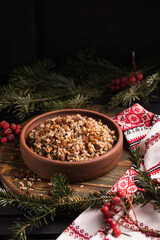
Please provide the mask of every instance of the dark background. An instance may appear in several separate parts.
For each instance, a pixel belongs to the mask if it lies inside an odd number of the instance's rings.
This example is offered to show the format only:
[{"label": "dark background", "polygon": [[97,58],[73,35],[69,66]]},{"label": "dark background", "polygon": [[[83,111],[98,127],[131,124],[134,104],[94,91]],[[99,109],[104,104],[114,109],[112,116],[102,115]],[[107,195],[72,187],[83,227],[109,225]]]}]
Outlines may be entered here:
[{"label": "dark background", "polygon": [[130,64],[131,60],[131,51],[135,49],[136,55],[136,60],[160,54],[160,42],[159,25],[160,27],[159,1],[137,1],[95,0],[20,0],[0,0],[0,75],[5,76],[16,66],[23,64],[30,64],[41,58],[46,57],[52,58],[56,61],[60,61],[67,57],[73,57],[81,50],[92,47],[95,47],[98,55],[106,58],[116,63]]},{"label": "dark background", "polygon": [[[160,54],[160,0],[147,1],[139,0],[132,0],[130,1],[124,0],[33,0],[0,0],[0,85],[11,70],[16,66],[24,64],[32,64],[37,60],[46,57],[52,58],[59,63],[67,57],[73,57],[81,50],[88,48],[95,47],[98,55],[106,58],[116,63],[131,64],[131,53],[134,49],[136,53],[136,60],[139,61],[144,58]],[[32,239],[56,239],[61,232],[71,223],[73,219],[63,218],[63,220],[58,216],[53,224],[49,224],[37,230],[34,229],[34,233]],[[13,221],[25,213],[11,206],[4,208],[0,206],[0,239],[7,239],[8,235],[8,229],[11,225]],[[155,103],[148,107],[149,111],[160,114],[160,107],[159,103]],[[8,121],[11,118],[5,118],[1,112],[0,118]]]}]

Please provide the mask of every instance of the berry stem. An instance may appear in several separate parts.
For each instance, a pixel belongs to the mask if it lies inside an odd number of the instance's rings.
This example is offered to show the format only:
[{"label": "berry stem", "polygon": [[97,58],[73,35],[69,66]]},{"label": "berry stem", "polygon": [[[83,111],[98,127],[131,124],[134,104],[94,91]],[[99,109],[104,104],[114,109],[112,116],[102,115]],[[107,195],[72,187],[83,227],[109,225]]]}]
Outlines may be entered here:
[{"label": "berry stem", "polygon": [[132,61],[133,73],[136,74],[136,66],[135,55],[135,51],[132,51]]},{"label": "berry stem", "polygon": [[[157,237],[159,237],[160,235],[160,231],[155,230],[151,229],[146,229],[139,226],[135,211],[132,203],[133,201],[133,197],[132,195],[130,199],[129,195],[127,198],[129,202],[130,206],[130,210],[131,209],[132,209],[135,219],[134,221],[129,212],[131,211],[129,210],[128,212],[125,206],[123,201],[121,200],[120,204],[123,210],[126,215],[124,219],[127,220],[127,219],[131,221],[137,228],[138,229],[132,229],[134,231],[141,231],[141,232],[146,234],[149,235],[153,235]],[[128,229],[130,229],[129,227],[123,225],[123,223],[126,221],[121,221],[117,222],[120,223],[118,224]]]},{"label": "berry stem", "polygon": [[138,224],[138,222],[136,214],[132,203],[133,203],[133,196],[131,196],[131,200],[128,196],[128,200],[129,202],[134,215],[136,223]]}]

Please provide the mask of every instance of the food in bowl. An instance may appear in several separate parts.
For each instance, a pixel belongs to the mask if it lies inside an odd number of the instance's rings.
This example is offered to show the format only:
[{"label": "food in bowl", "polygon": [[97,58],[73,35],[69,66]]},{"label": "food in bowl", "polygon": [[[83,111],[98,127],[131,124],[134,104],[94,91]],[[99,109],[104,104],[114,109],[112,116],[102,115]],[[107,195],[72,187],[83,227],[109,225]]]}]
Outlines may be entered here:
[{"label": "food in bowl", "polygon": [[[35,173],[39,175],[44,178],[50,179],[55,175],[53,174],[61,173],[65,174],[70,182],[80,182],[89,180],[94,179],[103,175],[110,171],[110,170],[116,166],[121,157],[123,148],[123,135],[122,131],[115,121],[109,117],[101,113],[89,110],[81,109],[61,109],[63,110],[58,110],[45,113],[38,116],[32,119],[26,124],[22,130],[20,138],[20,147],[23,160],[24,158],[24,163]],[[54,159],[49,159],[36,153],[32,150],[30,148],[27,144],[27,140],[30,133],[33,129],[35,129],[49,119],[52,119],[58,117],[65,117],[68,115],[72,116],[73,115],[80,114],[81,116],[85,116],[88,118],[92,118],[99,122],[99,118],[103,124],[107,125],[110,129],[115,131],[116,139],[113,148],[104,154],[98,157],[95,157],[92,159],[81,161],[75,161],[73,162],[69,161],[65,161]]]},{"label": "food in bowl", "polygon": [[80,115],[82,114],[72,114],[74,115],[59,116],[52,118],[47,119],[47,120],[39,125],[30,132],[27,141],[29,148],[34,152],[40,155],[49,159],[71,162],[79,162],[92,159],[100,156],[106,153],[113,148],[117,140],[115,130],[110,129],[106,124],[103,124],[101,120],[96,120],[91,117],[85,116]]}]

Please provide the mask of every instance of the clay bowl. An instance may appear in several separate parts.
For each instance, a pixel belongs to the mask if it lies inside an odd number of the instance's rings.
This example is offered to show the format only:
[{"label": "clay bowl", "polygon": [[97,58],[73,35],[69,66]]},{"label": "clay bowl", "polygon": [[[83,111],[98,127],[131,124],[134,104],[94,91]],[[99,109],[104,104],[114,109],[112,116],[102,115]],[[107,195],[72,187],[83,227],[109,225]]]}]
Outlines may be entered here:
[{"label": "clay bowl", "polygon": [[[123,136],[122,132],[120,128],[112,119],[105,115],[97,112],[87,110],[77,109],[65,109],[63,110],[54,111],[43,114],[36,117],[27,123],[24,127],[21,133],[20,139],[20,143],[21,153],[25,163],[33,172],[39,175],[44,178],[49,179],[56,173],[61,173],[65,174],[68,178],[70,182],[78,182],[85,181],[97,178],[105,174],[112,169],[116,165],[120,158],[122,153],[123,145]],[[102,123],[107,124],[110,129],[115,131],[118,139],[114,147],[109,151],[105,154],[99,157],[84,161],[80,162],[68,162],[48,159],[39,155],[35,153],[27,146],[26,141],[28,135],[31,130],[35,128],[49,118],[53,118],[59,116],[72,115],[77,113],[83,115],[81,116],[86,116],[91,117],[97,120],[101,119]]]}]

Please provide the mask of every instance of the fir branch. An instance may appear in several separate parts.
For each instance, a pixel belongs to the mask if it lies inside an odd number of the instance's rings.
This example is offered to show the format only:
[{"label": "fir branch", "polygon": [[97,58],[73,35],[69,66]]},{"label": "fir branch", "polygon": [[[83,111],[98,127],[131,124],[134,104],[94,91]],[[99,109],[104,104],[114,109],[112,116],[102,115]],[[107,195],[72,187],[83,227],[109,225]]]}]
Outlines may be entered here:
[{"label": "fir branch", "polygon": [[17,97],[17,98],[14,103],[13,110],[13,114],[14,112],[15,116],[17,116],[19,120],[22,120],[27,116],[25,115],[29,115],[29,108],[31,100],[31,97],[29,93],[26,96],[22,97]]},{"label": "fir branch", "polygon": [[25,215],[26,219],[26,221],[24,222],[20,220],[16,221],[13,226],[12,226],[10,230],[11,230],[13,234],[10,239],[11,240],[25,240],[27,239],[26,232],[26,228],[28,228],[32,229],[34,227],[38,228],[42,226],[42,220],[46,225],[47,223],[46,216],[50,215],[53,222],[55,214],[57,209],[53,208],[46,211],[45,211],[42,213],[35,213],[37,214],[28,213],[28,215]]},{"label": "fir branch", "polygon": [[15,100],[16,99],[20,96],[19,95],[14,87],[13,88],[11,84],[8,85],[2,86],[0,89],[0,110],[4,109],[5,108],[12,107]]},{"label": "fir branch", "polygon": [[71,194],[69,184],[69,182],[65,175],[61,174],[59,174],[55,175],[51,180],[52,186],[52,188],[55,198],[59,201],[64,197],[68,198]]},{"label": "fir branch", "polygon": [[[145,80],[144,78],[139,84],[135,84],[128,88],[119,92],[113,96],[109,102],[106,106],[107,110],[110,110],[121,104],[125,107],[129,107],[137,101],[141,101],[145,104],[147,104],[149,101],[149,96],[154,92],[157,87],[159,82],[160,82],[160,78],[158,73],[148,76]],[[152,96],[153,98],[153,95]]]},{"label": "fir branch", "polygon": [[[138,193],[134,199],[134,203],[139,204],[143,206],[148,203],[152,203],[154,207],[157,211],[160,211],[160,189],[158,184],[156,184],[156,180],[152,179],[149,175],[148,172],[142,171],[141,168],[142,155],[140,153],[140,149],[138,148],[134,149],[136,150],[130,149],[130,160],[134,163],[133,168],[137,173],[134,178],[134,181],[137,186],[143,190],[140,194]],[[143,198],[143,203],[142,201]]]},{"label": "fir branch", "polygon": [[[72,198],[70,190],[68,181],[64,175],[58,174],[52,178],[51,182],[54,193],[53,199],[48,199],[27,196],[20,196],[15,198],[4,190],[0,190],[0,203],[4,206],[7,204],[14,204],[28,212],[25,216],[26,220],[25,222],[18,221],[13,225],[12,230],[14,234],[11,239],[15,239],[26,240],[26,228],[39,227],[43,224],[44,221],[47,224],[46,216],[50,216],[52,222],[56,213],[62,213],[64,212],[68,214],[73,213],[81,212],[89,207],[100,207],[106,202],[110,201],[113,196],[115,196],[115,193],[103,191],[104,192],[96,192],[92,194],[90,192],[87,197],[79,196]],[[139,192],[134,196],[133,201],[134,204],[138,204],[142,206],[148,203],[153,203],[155,210],[160,211],[160,196],[158,188],[155,188],[154,181],[150,179],[148,175],[140,170],[141,157],[138,149],[134,150],[132,148],[131,153],[131,160],[134,164],[133,166],[136,171],[138,176],[135,183],[140,187],[144,187],[145,192]],[[130,208],[129,202],[126,202],[124,197],[124,205],[123,205],[126,209]]]},{"label": "fir branch", "polygon": [[62,100],[64,101],[60,100],[59,100],[51,102],[50,108],[53,109],[63,109],[72,108],[70,109],[75,108],[84,108],[88,102],[89,97],[84,95],[85,94],[78,94],[78,95],[70,99]]},{"label": "fir branch", "polygon": [[9,84],[0,89],[0,110],[5,109],[11,111],[21,120],[30,115],[30,113],[43,112],[54,109],[65,108],[80,108],[84,106],[84,98],[81,96],[89,96],[86,98],[94,99],[102,95],[107,95],[111,100],[107,106],[109,110],[120,104],[126,107],[131,105],[136,101],[141,101],[146,104],[147,104],[153,92],[156,88],[159,82],[159,78],[157,74],[155,74],[141,81],[139,85],[134,85],[125,90],[113,95],[109,88],[112,79],[123,76],[129,76],[131,73],[131,68],[120,65],[117,66],[108,60],[106,59],[97,57],[95,53],[95,49],[87,49],[86,51],[82,51],[73,59],[67,59],[65,63],[60,70],[64,73],[63,74],[55,68],[55,63],[49,59],[43,59],[30,66],[21,66],[13,70],[13,71],[10,75]]},{"label": "fir branch", "polygon": [[114,95],[106,106],[107,110],[110,110],[121,104],[122,104],[122,106],[126,107],[130,107],[136,100],[140,100],[138,93],[139,87],[139,85],[132,85],[131,87],[125,90],[121,91]]},{"label": "fir branch", "polygon": [[12,233],[12,234],[9,238],[9,240],[27,240],[26,231],[25,229],[29,226],[31,225],[28,223],[26,223],[21,220],[17,219],[17,222],[16,220],[14,224],[10,229],[10,230]]},{"label": "fir branch", "polygon": [[[0,89],[1,94],[0,99],[0,110],[7,108],[9,112],[10,111],[12,110],[12,111],[19,120],[22,120],[31,113],[38,111],[42,112],[56,109],[69,108],[83,108],[87,103],[88,97],[83,94],[78,94],[74,96],[71,99],[71,93],[66,91],[63,95],[54,95],[50,97],[40,98],[35,98],[35,94],[27,89],[23,94],[17,91],[19,90],[15,88],[15,87],[10,84],[7,86],[5,86]],[[64,97],[66,98],[68,99],[64,99]]]},{"label": "fir branch", "polygon": [[[55,63],[50,59],[45,59],[47,58],[37,61],[37,62],[30,66],[23,65],[16,68],[12,71],[9,77],[9,83],[13,84],[15,86],[22,87],[24,86],[24,87],[29,86],[29,87],[35,84],[37,84],[45,77],[47,73],[55,67]],[[24,83],[28,83],[25,86]],[[23,86],[22,84],[23,82]]]},{"label": "fir branch", "polygon": [[4,208],[7,204],[12,205],[10,204],[14,205],[15,201],[15,200],[11,193],[10,193],[5,189],[0,188],[0,206],[1,204]]},{"label": "fir branch", "polygon": [[[50,218],[53,222],[56,212],[61,213],[65,211],[65,213],[77,213],[77,211],[81,212],[87,208],[90,207],[98,207],[103,206],[104,202],[108,201],[112,198],[114,194],[112,193],[109,194],[105,192],[89,194],[87,197],[83,197],[83,196],[71,198],[65,198],[65,200],[63,195],[59,196],[59,192],[61,194],[58,190],[56,196],[55,194],[56,199],[63,196],[64,201],[59,201],[55,203],[52,207],[44,208],[43,211],[39,212],[33,212],[35,213],[28,212],[25,216],[26,220],[27,221],[23,222],[20,220],[16,221],[14,225],[13,225],[11,229],[13,234],[10,240],[17,240],[17,239],[21,240],[25,240],[27,239],[26,234],[26,228],[31,228],[36,227],[38,228],[42,226],[43,222],[46,224],[48,223],[46,219],[47,216],[50,216]],[[59,178],[60,182],[65,182],[64,178],[65,177],[61,175],[57,177]],[[57,181],[56,177],[54,180],[53,178],[54,187],[55,185],[54,181],[58,182]],[[59,185],[61,188],[61,184],[57,184]],[[61,176],[63,178],[60,180]],[[65,194],[66,196],[66,191]]]},{"label": "fir branch", "polygon": [[62,67],[62,70],[66,76],[72,76],[75,80],[77,82],[81,81],[83,83],[87,83],[87,86],[91,84],[95,86],[96,85],[109,83],[114,78],[120,77],[125,75],[129,73],[130,69],[121,65],[115,66],[111,61],[105,60],[107,59],[97,57],[96,54],[95,48],[91,48],[79,52],[75,58],[74,59],[68,58],[64,63]]},{"label": "fir branch", "polygon": [[[26,234],[26,228],[40,227],[44,223],[48,224],[46,217],[49,216],[53,222],[56,213],[74,213],[81,212],[89,207],[100,207],[106,202],[110,201],[113,196],[115,196],[115,193],[103,191],[104,192],[96,192],[92,194],[90,192],[87,197],[82,196],[78,196],[72,197],[68,180],[65,176],[61,174],[57,174],[51,179],[52,187],[54,194],[53,199],[46,199],[42,197],[28,196],[29,195],[20,196],[15,198],[9,193],[5,189],[0,189],[0,205],[5,206],[8,204],[16,205],[18,207],[28,212],[25,216],[26,221],[18,221],[13,225],[12,230],[14,235],[10,239],[18,239],[23,240],[27,239]],[[159,187],[154,180],[151,179],[148,173],[142,172],[141,168],[141,164],[142,156],[140,152],[139,148],[135,149],[130,149],[130,159],[133,163],[133,169],[138,173],[135,177],[135,183],[138,187],[143,188],[143,191],[138,191],[132,199],[133,204],[137,204],[141,206],[141,207],[148,203],[151,203],[156,211],[160,212],[160,191]],[[122,206],[126,209],[130,209],[130,201],[125,201],[128,199],[124,198]],[[140,231],[146,233],[146,231],[137,225]],[[153,230],[152,229],[152,233],[156,233],[158,234],[160,233]],[[133,224],[137,224],[134,220]]]},{"label": "fir branch", "polygon": [[136,171],[136,170],[140,170],[141,166],[141,164],[143,157],[140,153],[140,150],[138,146],[136,149],[134,149],[130,147],[129,149],[130,151],[129,159],[133,164],[132,168]]},{"label": "fir branch", "polygon": [[37,197],[33,195],[31,198],[29,195],[25,195],[19,196],[15,198],[12,194],[7,191],[7,190],[0,188],[0,205],[5,206],[8,204],[11,204],[23,210],[28,211],[26,210],[37,212],[41,212],[49,208],[47,207],[52,207],[55,201],[54,200],[46,199],[42,197]]}]

